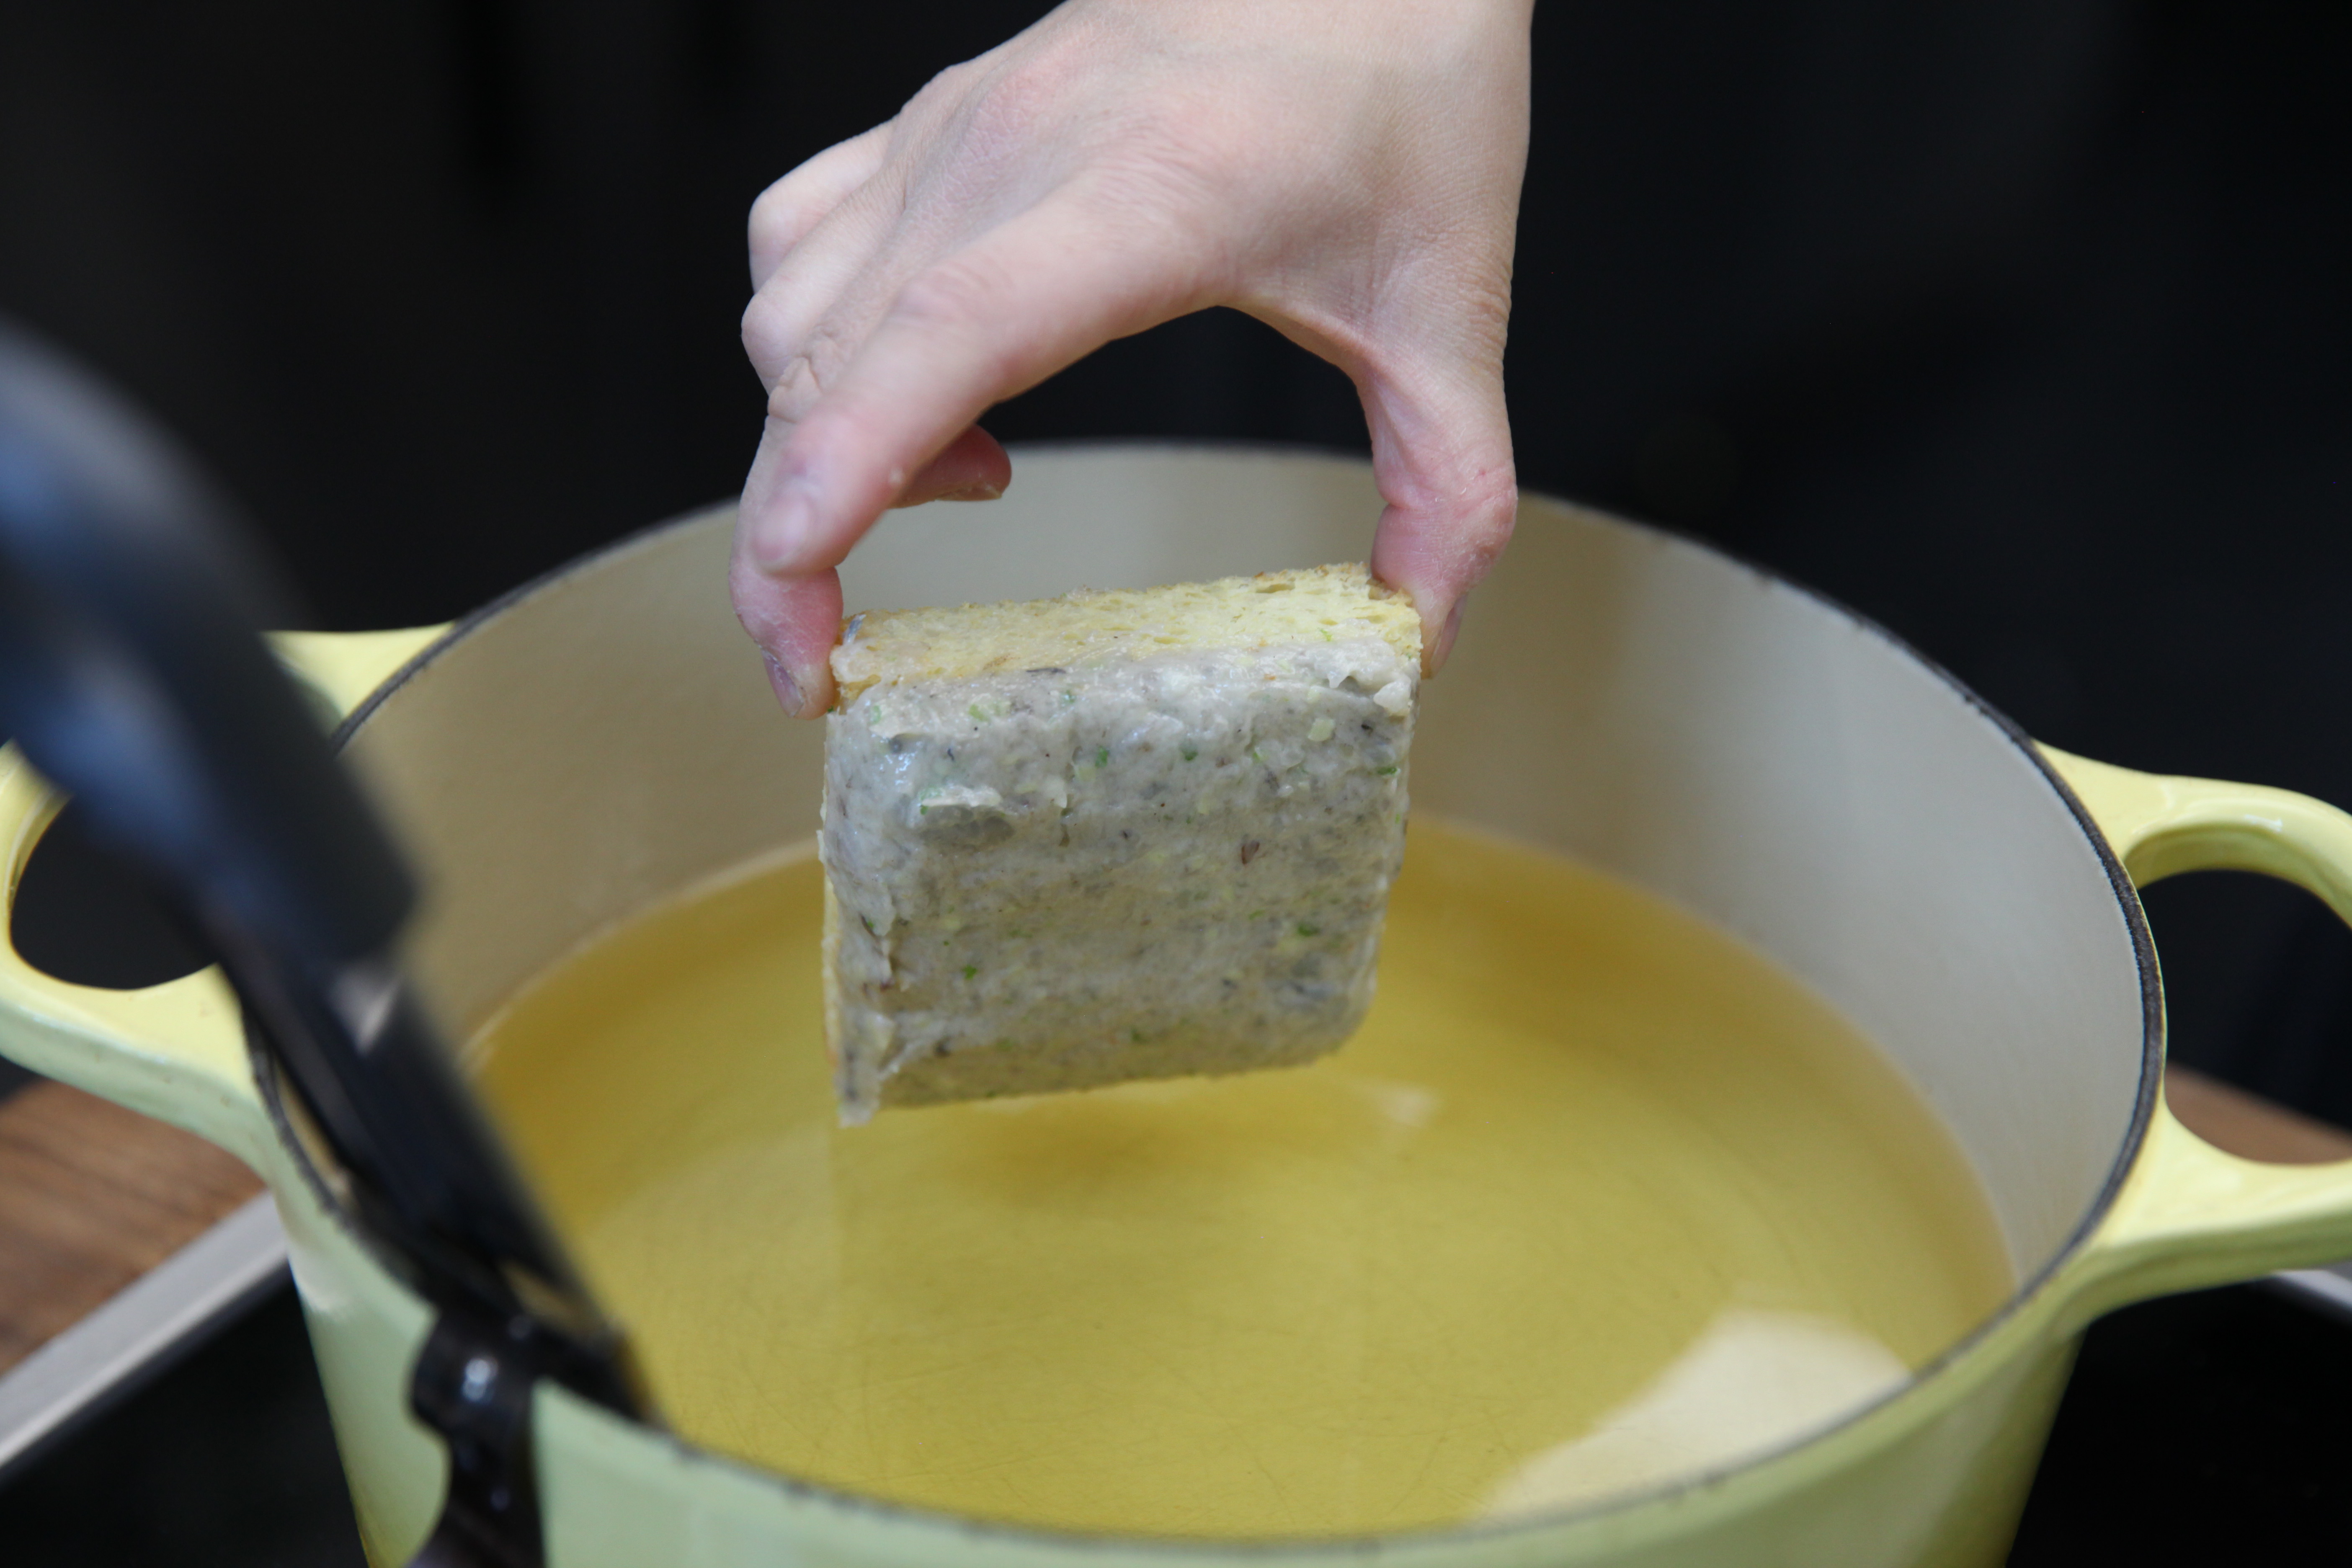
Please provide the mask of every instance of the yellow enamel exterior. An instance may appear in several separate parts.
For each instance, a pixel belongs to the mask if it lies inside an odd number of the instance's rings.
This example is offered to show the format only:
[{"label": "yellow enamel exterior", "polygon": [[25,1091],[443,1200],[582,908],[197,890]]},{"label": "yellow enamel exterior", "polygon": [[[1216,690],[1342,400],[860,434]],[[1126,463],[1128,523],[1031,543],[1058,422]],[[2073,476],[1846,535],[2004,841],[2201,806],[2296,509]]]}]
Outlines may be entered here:
[{"label": "yellow enamel exterior", "polygon": [[[2352,1162],[2314,1166],[2267,1165],[2229,1155],[2194,1136],[2158,1101],[2139,1158],[2084,1256],[2069,1317],[2078,1325],[2125,1301],[2340,1259],[2352,1250]],[[2043,753],[2082,802],[2137,887],[2187,870],[2224,869],[2261,872],[2303,887],[2352,922],[2352,816],[2326,804],[2288,791],[2218,781],[2152,775],[2084,759],[2044,746]]]},{"label": "yellow enamel exterior", "polygon": [[[166,984],[131,992],[68,985],[31,968],[6,941],[0,941],[0,1038],[9,1055],[48,1076],[80,1083],[129,1107],[205,1136],[260,1170],[268,1161],[270,1134],[253,1088],[236,1004],[219,973],[209,970]],[[285,633],[276,640],[281,655],[339,718],[441,631],[439,627],[351,635]],[[19,752],[11,746],[0,752],[0,909],[13,909],[17,884],[36,843],[61,805]]]},{"label": "yellow enamel exterior", "polygon": [[[80,1085],[128,1107],[193,1131],[258,1168],[266,1158],[267,1129],[253,1089],[236,1000],[217,972],[210,970],[150,989],[116,991],[67,984],[33,969],[6,941],[0,941],[0,1045],[10,1058],[47,1076]],[[13,910],[18,882],[37,840],[62,804],[13,746],[0,750],[0,883],[6,909]]]},{"label": "yellow enamel exterior", "polygon": [[[1396,1563],[1478,1568],[1572,1563],[1647,1568],[1735,1562],[1821,1568],[1864,1560],[1947,1568],[1998,1563],[2084,1323],[2124,1301],[2352,1255],[2352,1164],[2279,1169],[2239,1161],[2199,1142],[2158,1106],[2132,1170],[2104,1219],[2051,1275],[1904,1392],[1819,1436],[1731,1473],[1555,1521],[1353,1542],[1248,1549],[1071,1538],[990,1530],[825,1494],[707,1456],[543,1388],[538,1446],[551,1562],[560,1568],[749,1568],[751,1563],[925,1565],[950,1557],[978,1567],[1232,1564],[1237,1558]],[[247,1160],[276,1193],[369,1552],[378,1563],[405,1561],[438,1509],[441,1453],[402,1407],[405,1370],[426,1327],[426,1311],[319,1204],[264,1114],[251,1082],[232,997],[213,972],[131,994],[68,986],[38,973],[0,939],[0,1050],[26,1066],[198,1132]],[[2249,786],[2141,774],[2048,752],[2137,882],[2202,867],[2261,870],[2306,887],[2352,919],[2352,817],[2305,796]],[[280,647],[328,706],[345,711],[436,634],[423,629],[352,637],[290,636]],[[8,900],[58,802],[12,749],[0,752],[0,887]]]}]

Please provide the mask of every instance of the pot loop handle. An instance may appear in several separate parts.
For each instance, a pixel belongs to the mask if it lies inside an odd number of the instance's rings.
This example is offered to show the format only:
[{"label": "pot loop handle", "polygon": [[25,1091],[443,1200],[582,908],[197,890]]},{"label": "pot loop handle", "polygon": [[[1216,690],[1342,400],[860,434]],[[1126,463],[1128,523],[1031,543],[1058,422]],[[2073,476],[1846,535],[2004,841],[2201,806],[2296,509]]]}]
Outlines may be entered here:
[{"label": "pot loop handle", "polygon": [[[2316,1165],[2271,1165],[2224,1152],[2188,1130],[2159,1099],[2139,1156],[2084,1257],[2087,1277],[2072,1302],[2080,1322],[2135,1300],[2255,1278],[2283,1268],[2312,1267],[2352,1257],[2352,1161]],[[2089,812],[2137,887],[2191,869],[2229,869],[2263,873],[2304,888],[2352,924],[2352,816],[2309,796],[2263,786],[2147,773],[2087,760],[2043,745],[2042,752]]]},{"label": "pot loop handle", "polygon": [[[12,930],[15,901],[23,873],[39,837],[65,804],[15,748],[0,748],[0,1054],[47,1077],[73,1085],[204,1137],[257,1168],[268,1168],[272,1136],[254,1085],[237,1001],[216,967],[151,988],[115,990],[71,984],[34,969],[15,949]],[[436,626],[357,634],[284,633],[271,639],[281,660],[321,705],[323,718],[339,719],[446,628]]]}]

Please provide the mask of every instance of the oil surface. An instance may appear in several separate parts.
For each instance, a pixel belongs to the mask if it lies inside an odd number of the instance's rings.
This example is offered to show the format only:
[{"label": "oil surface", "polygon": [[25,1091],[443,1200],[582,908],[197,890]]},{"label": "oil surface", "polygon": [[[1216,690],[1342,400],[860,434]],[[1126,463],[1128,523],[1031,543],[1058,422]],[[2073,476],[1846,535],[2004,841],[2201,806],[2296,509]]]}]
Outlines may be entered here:
[{"label": "oil surface", "polygon": [[1418,816],[1394,895],[1370,1020],[1342,1051],[1310,1068],[885,1114],[864,1129],[835,1127],[818,997],[819,868],[791,858],[652,912],[556,965],[474,1041],[480,1080],[597,1286],[633,1332],[667,1418],[701,1445],[845,1490],[993,1520],[1130,1534],[1263,1538],[1366,1533],[1542,1510],[1711,1468],[1778,1444],[1893,1387],[1992,1311],[2011,1282],[1991,1217],[1958,1149],[1894,1070],[1829,1007],[1751,951],[1658,900],[1569,861]]}]

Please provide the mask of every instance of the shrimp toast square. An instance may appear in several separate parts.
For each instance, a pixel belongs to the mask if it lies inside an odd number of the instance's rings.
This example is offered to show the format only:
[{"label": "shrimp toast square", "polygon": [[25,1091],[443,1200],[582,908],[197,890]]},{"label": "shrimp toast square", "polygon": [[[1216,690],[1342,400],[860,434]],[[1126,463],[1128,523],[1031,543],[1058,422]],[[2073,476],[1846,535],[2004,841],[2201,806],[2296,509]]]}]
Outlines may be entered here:
[{"label": "shrimp toast square", "polygon": [[843,1121],[861,1123],[878,1109],[1100,1086],[1124,1080],[1239,1071],[1308,1061],[1344,1042],[1368,1008],[1387,895],[1402,859],[1420,657],[1420,623],[1408,600],[1370,581],[1363,565],[1342,565],[1136,591],[1085,591],[1034,603],[871,613],[851,619],[831,660],[841,699],[828,718],[822,851],[826,876],[825,1001]]}]

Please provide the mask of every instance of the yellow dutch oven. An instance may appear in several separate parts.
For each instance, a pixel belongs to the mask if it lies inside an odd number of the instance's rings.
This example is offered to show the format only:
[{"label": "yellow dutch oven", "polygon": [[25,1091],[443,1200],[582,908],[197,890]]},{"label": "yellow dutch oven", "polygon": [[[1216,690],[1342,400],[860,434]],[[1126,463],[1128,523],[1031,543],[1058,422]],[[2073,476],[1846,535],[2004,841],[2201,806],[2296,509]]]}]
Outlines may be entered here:
[{"label": "yellow dutch oven", "polygon": [[[2134,885],[2194,868],[2255,869],[2298,883],[2352,918],[2352,817],[2310,799],[2261,787],[2142,775],[2039,748],[1917,655],[1832,604],[1686,542],[1548,500],[1528,500],[1509,559],[1482,591],[1452,666],[1428,690],[1413,769],[1416,805],[1582,859],[1670,898],[1770,955],[1858,1023],[1941,1116],[1973,1162],[2022,1283],[2004,1307],[1893,1394],[1738,1468],[1549,1517],[1369,1540],[1231,1544],[1053,1535],[888,1507],[728,1461],[541,1384],[535,1448],[550,1561],[560,1568],[968,1564],[975,1568],[1221,1568],[1236,1561],[1513,1568],[1525,1564],[1991,1565],[2002,1558],[2082,1328],[2123,1301],[2352,1256],[2352,1166],[2265,1168],[2209,1148],[2164,1110],[2162,995]],[[435,895],[413,945],[413,967],[457,1038],[581,939],[677,889],[814,832],[822,730],[782,720],[725,598],[729,511],[693,516],[593,556],[451,628],[280,638],[283,657],[344,721],[344,747],[395,821]],[[344,1227],[254,1077],[233,997],[214,972],[128,994],[62,984],[0,950],[0,1050],[26,1066],[198,1132],[250,1163],[275,1192],[368,1551],[380,1564],[405,1561],[436,1517],[446,1461],[404,1400],[429,1311]],[[1362,464],[1315,456],[1134,447],[1028,452],[1011,496],[988,509],[931,509],[890,517],[845,570],[849,603],[896,606],[1201,578],[1360,556],[1380,504]],[[13,752],[0,752],[0,857],[9,897],[57,801]]]}]

